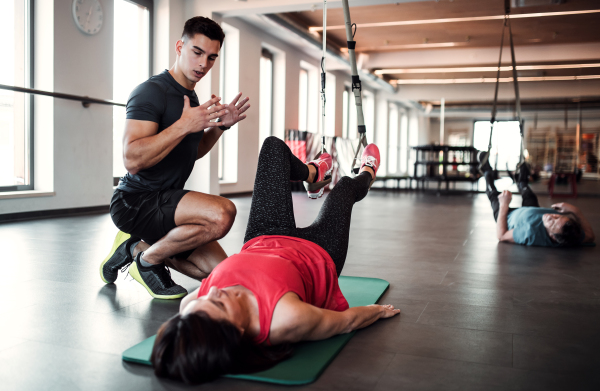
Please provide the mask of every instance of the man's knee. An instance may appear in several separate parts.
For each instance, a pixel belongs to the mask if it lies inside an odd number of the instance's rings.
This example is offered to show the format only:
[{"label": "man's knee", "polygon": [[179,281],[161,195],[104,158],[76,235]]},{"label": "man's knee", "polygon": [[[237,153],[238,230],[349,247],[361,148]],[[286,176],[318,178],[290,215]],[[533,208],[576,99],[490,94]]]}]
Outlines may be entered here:
[{"label": "man's knee", "polygon": [[215,234],[220,238],[224,237],[229,231],[234,223],[237,212],[237,210],[234,203],[227,199],[225,199],[221,202],[215,221]]}]

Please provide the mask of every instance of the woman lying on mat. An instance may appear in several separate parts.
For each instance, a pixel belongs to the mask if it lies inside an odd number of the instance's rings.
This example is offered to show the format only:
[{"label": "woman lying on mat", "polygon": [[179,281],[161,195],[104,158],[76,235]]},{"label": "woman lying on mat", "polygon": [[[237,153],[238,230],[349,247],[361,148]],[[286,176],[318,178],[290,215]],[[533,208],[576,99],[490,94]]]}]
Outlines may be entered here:
[{"label": "woman lying on mat", "polygon": [[271,366],[289,356],[289,343],[307,340],[319,340],[365,327],[382,318],[392,317],[401,311],[390,305],[373,305],[350,308],[337,283],[347,254],[352,206],[366,196],[375,176],[380,160],[378,148],[373,144],[367,146],[362,154],[361,173],[355,178],[343,177],[327,197],[315,222],[307,228],[296,228],[289,182],[303,180],[310,183],[323,185],[316,195],[321,196],[332,166],[331,156],[325,153],[306,165],[295,157],[284,142],[274,137],[269,137],[264,142],[259,159],[250,213],[242,250],[220,263],[195,291],[182,300],[179,314],[167,321],[158,331],[151,358],[156,375],[200,384],[228,373],[251,372]]}]

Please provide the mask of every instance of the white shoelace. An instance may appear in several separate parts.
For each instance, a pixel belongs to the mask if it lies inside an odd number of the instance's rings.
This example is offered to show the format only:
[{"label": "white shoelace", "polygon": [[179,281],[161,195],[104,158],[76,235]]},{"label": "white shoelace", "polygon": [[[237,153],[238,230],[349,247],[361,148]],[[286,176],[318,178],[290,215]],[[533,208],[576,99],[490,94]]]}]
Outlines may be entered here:
[{"label": "white shoelace", "polygon": [[367,156],[365,157],[364,157],[362,162],[364,166],[365,165],[369,166],[372,168],[373,168],[377,167],[378,163],[377,164],[377,159],[372,156]]}]

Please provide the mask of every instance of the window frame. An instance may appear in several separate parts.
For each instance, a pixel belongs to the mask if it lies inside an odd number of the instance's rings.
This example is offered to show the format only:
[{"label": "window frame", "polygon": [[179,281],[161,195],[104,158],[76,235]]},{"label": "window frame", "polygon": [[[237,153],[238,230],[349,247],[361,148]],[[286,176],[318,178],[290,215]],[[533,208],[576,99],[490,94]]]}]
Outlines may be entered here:
[{"label": "window frame", "polygon": [[[153,37],[154,33],[154,0],[123,0],[140,6],[146,8],[148,11],[149,20],[148,24],[149,36],[149,42],[148,55],[149,53],[148,64],[149,64],[148,73],[151,77],[153,74],[153,65],[154,43]],[[113,186],[117,186],[120,180],[120,177],[113,177]]]},{"label": "window frame", "polygon": [[[262,46],[261,51],[261,59],[264,58],[270,60],[271,74],[271,81],[270,102],[270,106],[269,111],[271,115],[269,132],[268,136],[273,136],[274,131],[274,87],[275,83],[274,81],[275,71],[274,54],[268,49]],[[262,144],[262,139],[259,147],[259,151]]]},{"label": "window frame", "polygon": [[[34,94],[30,93],[28,98],[25,99],[25,111],[24,115],[25,123],[25,133],[27,137],[28,144],[29,158],[24,161],[29,164],[29,184],[25,185],[0,186],[0,193],[18,191],[29,191],[35,189],[34,152]],[[26,6],[25,15],[27,24],[24,30],[27,35],[24,40],[28,46],[24,51],[26,55],[25,62],[25,73],[24,88],[32,88],[34,85],[34,13],[35,0],[25,0]]]}]

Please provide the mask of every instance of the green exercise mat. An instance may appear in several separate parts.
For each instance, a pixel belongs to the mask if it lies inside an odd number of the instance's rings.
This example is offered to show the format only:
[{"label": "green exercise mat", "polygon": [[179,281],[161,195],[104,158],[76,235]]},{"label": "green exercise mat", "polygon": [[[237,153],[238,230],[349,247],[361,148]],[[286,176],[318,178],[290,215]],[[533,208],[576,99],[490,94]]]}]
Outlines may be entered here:
[{"label": "green exercise mat", "polygon": [[[356,332],[340,335],[321,341],[302,342],[294,345],[293,355],[288,359],[267,370],[251,374],[237,375],[228,375],[229,378],[241,379],[287,385],[299,385],[311,383],[315,381]],[[354,307],[367,305],[376,303],[390,285],[386,280],[374,278],[340,276],[339,281],[340,287],[350,306]],[[153,336],[126,350],[123,354],[123,361],[151,365],[150,358],[155,336]]]}]

